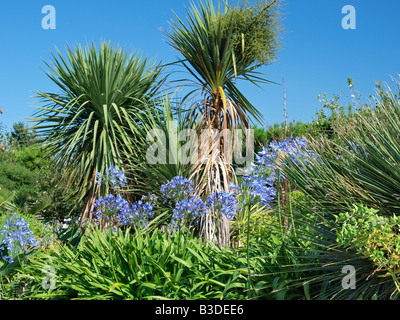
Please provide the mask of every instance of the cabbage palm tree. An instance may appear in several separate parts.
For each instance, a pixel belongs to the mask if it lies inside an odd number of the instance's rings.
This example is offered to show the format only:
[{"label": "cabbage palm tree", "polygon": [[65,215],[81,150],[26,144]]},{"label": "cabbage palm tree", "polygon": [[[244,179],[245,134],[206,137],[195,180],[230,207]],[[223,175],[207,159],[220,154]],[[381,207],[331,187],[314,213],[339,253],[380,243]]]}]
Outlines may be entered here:
[{"label": "cabbage palm tree", "polygon": [[[270,63],[274,59],[276,50],[279,45],[277,38],[279,32],[272,31],[279,29],[276,11],[278,1],[261,1],[257,7],[246,6],[236,7],[225,5],[225,13],[221,11],[220,4],[216,9],[211,0],[207,0],[206,4],[201,1],[198,6],[192,5],[191,10],[187,10],[188,19],[186,24],[176,15],[177,22],[172,22],[170,32],[165,31],[168,43],[184,57],[179,61],[190,75],[192,79],[183,80],[186,84],[194,86],[194,90],[187,95],[191,97],[201,94],[201,99],[195,104],[189,117],[193,119],[200,119],[199,130],[206,129],[211,129],[218,133],[226,129],[230,130],[237,127],[249,128],[251,118],[261,123],[262,115],[239,90],[236,83],[237,79],[247,80],[255,84],[271,82],[261,77],[256,70],[261,65]],[[229,191],[229,185],[234,177],[234,173],[230,164],[231,155],[227,154],[228,158],[223,156],[226,143],[231,143],[226,137],[222,137],[217,143],[212,139],[208,140],[211,146],[209,154],[202,154],[193,176],[201,193],[206,193],[218,191]],[[227,221],[222,228],[226,230]],[[253,38],[255,33],[258,38]]]},{"label": "cabbage palm tree", "polygon": [[36,122],[35,126],[38,136],[52,154],[57,155],[59,164],[63,169],[64,175],[70,183],[78,186],[76,197],[77,202],[86,201],[81,223],[90,216],[94,201],[99,194],[104,195],[107,191],[103,185],[100,189],[95,183],[96,172],[104,173],[107,167],[114,166],[122,171],[132,155],[143,152],[135,141],[135,135],[143,134],[137,115],[144,109],[143,105],[150,101],[156,96],[163,81],[161,77],[162,68],[153,61],[149,62],[135,53],[129,54],[120,49],[112,47],[110,43],[101,43],[98,51],[94,44],[85,49],[78,45],[73,51],[68,45],[66,58],[57,50],[57,55],[52,54],[53,59],[52,63],[45,63],[49,70],[47,75],[59,89],[58,93],[37,92],[37,96],[44,105],[38,106],[31,120]]}]

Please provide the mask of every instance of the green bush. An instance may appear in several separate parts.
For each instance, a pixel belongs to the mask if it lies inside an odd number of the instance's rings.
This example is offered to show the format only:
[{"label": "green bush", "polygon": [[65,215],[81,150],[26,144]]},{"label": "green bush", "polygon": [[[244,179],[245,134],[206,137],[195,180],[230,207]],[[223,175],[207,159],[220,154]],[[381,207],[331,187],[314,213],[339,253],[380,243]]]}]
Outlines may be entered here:
[{"label": "green bush", "polygon": [[271,233],[271,225],[277,223],[277,218],[274,214],[274,210],[261,205],[258,203],[251,206],[250,211],[250,221],[247,221],[247,215],[238,215],[231,223],[231,238],[234,246],[246,246],[247,240],[248,226],[250,238],[252,243],[257,242],[263,241],[269,237]]},{"label": "green bush", "polygon": [[2,168],[0,172],[0,187],[12,191],[22,191],[29,195],[33,195],[39,191],[38,186],[38,177],[37,173],[33,171],[21,164],[17,162],[13,162],[9,159],[2,157],[0,160],[0,164]]},{"label": "green bush", "polygon": [[337,233],[337,241],[343,246],[352,248],[374,263],[379,271],[388,275],[396,275],[400,266],[400,238],[398,234],[400,230],[400,217],[396,216],[389,217],[381,216],[378,210],[371,209],[361,204],[357,206],[350,212],[342,213],[338,215],[337,220],[341,227]]},{"label": "green bush", "polygon": [[75,216],[80,213],[80,207],[76,205],[74,199],[68,199],[67,196],[73,188],[68,185],[62,178],[60,170],[56,167],[54,159],[48,156],[43,148],[36,144],[32,144],[22,147],[17,147],[5,152],[0,152],[0,165],[2,169],[0,172],[0,207],[5,208],[22,210],[34,214],[39,213],[45,220],[62,219],[68,215]]}]

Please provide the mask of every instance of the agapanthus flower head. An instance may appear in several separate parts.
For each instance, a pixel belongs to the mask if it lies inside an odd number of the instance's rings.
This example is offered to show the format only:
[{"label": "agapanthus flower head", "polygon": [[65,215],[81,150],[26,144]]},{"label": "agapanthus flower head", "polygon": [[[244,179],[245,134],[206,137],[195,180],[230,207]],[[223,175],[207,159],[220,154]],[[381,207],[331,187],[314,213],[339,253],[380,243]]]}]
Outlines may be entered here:
[{"label": "agapanthus flower head", "polygon": [[210,193],[207,197],[206,203],[208,207],[211,211],[224,213],[228,219],[228,220],[232,220],[235,216],[239,208],[237,201],[233,193],[229,192],[223,192],[216,192]]},{"label": "agapanthus flower head", "polygon": [[95,201],[94,206],[95,210],[93,212],[98,220],[103,219],[103,218],[108,220],[113,217],[117,216],[119,214],[128,214],[131,210],[130,206],[127,200],[126,200],[119,194],[115,196],[111,194],[109,194],[104,197],[100,197]]},{"label": "agapanthus flower head", "polygon": [[261,165],[269,167],[274,170],[275,170],[279,167],[277,166],[279,157],[283,158],[286,156],[288,156],[295,160],[297,155],[303,155],[307,153],[306,149],[308,145],[307,141],[303,139],[296,137],[297,138],[290,137],[290,138],[277,142],[273,141],[266,147],[260,152],[256,155],[255,159],[257,165]]},{"label": "agapanthus flower head", "polygon": [[29,223],[24,220],[23,217],[19,217],[19,216],[15,214],[8,218],[7,218],[3,227],[3,230],[0,231],[0,238],[2,238],[0,245],[0,258],[9,263],[14,262],[14,256],[21,248],[26,252],[29,247],[33,247],[39,245],[32,232],[29,228]]},{"label": "agapanthus flower head", "polygon": [[143,227],[147,225],[150,217],[151,219],[154,215],[153,211],[157,197],[154,195],[150,194],[142,197],[142,199],[134,202],[131,207],[131,210],[121,212],[117,215],[118,223],[123,226],[128,226]]},{"label": "agapanthus flower head", "polygon": [[195,194],[194,183],[188,179],[180,176],[176,176],[161,186],[160,190],[162,194],[162,199],[163,203],[168,203],[166,204],[172,205],[182,200],[192,198]]},{"label": "agapanthus flower head", "polygon": [[275,180],[274,173],[269,176],[257,175],[253,175],[243,176],[243,181],[240,187],[243,194],[247,196],[251,203],[259,202],[263,205],[268,205],[275,199],[276,195],[276,190],[273,184]]},{"label": "agapanthus flower head", "polygon": [[102,174],[99,172],[96,173],[95,182],[99,187],[104,184],[104,185],[108,184],[112,189],[118,190],[123,186],[125,186],[127,181],[124,172],[119,170],[114,166],[113,166],[106,168],[104,174]]},{"label": "agapanthus flower head", "polygon": [[255,162],[251,164],[247,170],[247,174],[242,177],[242,183],[238,186],[232,189],[235,193],[244,198],[249,199],[251,203],[258,202],[264,205],[269,205],[276,197],[277,192],[274,186],[277,178],[281,180],[286,179],[281,169],[281,164],[286,162],[289,159],[297,164],[299,158],[307,160],[314,159],[314,153],[306,148],[309,146],[306,140],[296,137],[291,137],[279,142],[273,141],[255,156]]},{"label": "agapanthus flower head", "polygon": [[198,223],[202,216],[203,216],[207,213],[208,209],[205,203],[199,198],[191,197],[192,198],[182,200],[178,202],[173,210],[173,215],[171,219],[171,224],[176,230],[184,223],[190,225],[194,223]]}]

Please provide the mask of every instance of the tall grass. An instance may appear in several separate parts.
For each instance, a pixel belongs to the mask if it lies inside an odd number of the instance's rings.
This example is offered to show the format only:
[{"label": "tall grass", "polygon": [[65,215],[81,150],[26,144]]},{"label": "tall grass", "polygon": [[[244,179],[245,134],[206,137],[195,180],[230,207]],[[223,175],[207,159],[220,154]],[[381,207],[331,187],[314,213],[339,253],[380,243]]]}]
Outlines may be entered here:
[{"label": "tall grass", "polygon": [[[340,127],[340,120],[336,125],[336,131],[340,139],[337,142],[323,138],[311,140],[312,148],[316,155],[315,161],[306,162],[301,159],[291,162],[283,169],[286,175],[305,196],[302,209],[296,220],[297,227],[303,225],[303,231],[298,238],[309,243],[306,249],[293,247],[296,256],[303,256],[305,261],[300,270],[309,274],[301,282],[309,282],[313,289],[313,297],[321,299],[379,299],[396,298],[399,293],[392,278],[383,276],[379,271],[380,268],[358,250],[337,241],[337,236],[341,226],[336,219],[341,213],[352,212],[353,205],[361,203],[378,211],[380,215],[393,216],[399,214],[399,178],[400,106],[397,96],[387,86],[385,90],[380,89],[375,97],[373,106],[360,108],[346,123],[346,127]],[[341,284],[343,277],[342,268],[348,264],[356,268],[357,282],[356,290],[345,290]]]}]

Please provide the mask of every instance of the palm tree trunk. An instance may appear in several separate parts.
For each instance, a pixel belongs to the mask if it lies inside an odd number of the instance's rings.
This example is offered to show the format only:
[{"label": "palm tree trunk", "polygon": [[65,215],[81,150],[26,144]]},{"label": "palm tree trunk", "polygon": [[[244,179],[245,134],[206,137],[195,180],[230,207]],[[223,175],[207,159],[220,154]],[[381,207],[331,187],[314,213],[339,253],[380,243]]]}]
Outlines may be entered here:
[{"label": "palm tree trunk", "polygon": [[[218,165],[224,172],[224,173],[219,170],[219,177],[207,177],[214,180],[207,185],[210,186],[206,189],[206,193],[211,193],[225,191],[229,191],[229,183],[231,179],[230,165],[225,163],[224,158],[224,153],[225,143],[223,135],[221,134],[223,124],[221,120],[221,116],[223,105],[222,100],[218,99],[217,101],[214,100],[213,104],[214,108],[209,108],[210,112],[213,110],[213,114],[205,118],[212,119],[211,128],[217,130],[219,138],[218,152],[216,157],[212,155],[211,158],[213,162],[212,166],[216,168]],[[213,212],[204,216],[201,222],[202,224],[201,228],[203,231],[203,236],[210,241],[221,246],[230,246],[230,225],[229,221],[225,215],[219,212]],[[213,153],[212,147],[210,152]]]},{"label": "palm tree trunk", "polygon": [[94,203],[96,199],[96,194],[95,190],[94,181],[96,171],[94,169],[92,178],[90,182],[92,186],[90,190],[87,198],[85,207],[81,216],[80,222],[81,234],[82,235],[84,231],[85,227],[85,223],[88,218],[88,223],[90,224],[92,220],[92,212],[94,208]]}]

